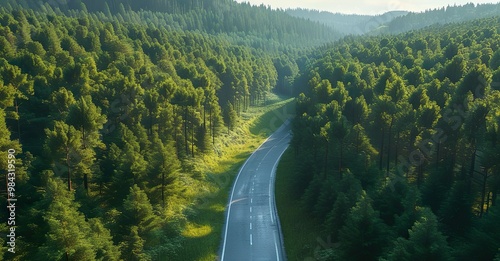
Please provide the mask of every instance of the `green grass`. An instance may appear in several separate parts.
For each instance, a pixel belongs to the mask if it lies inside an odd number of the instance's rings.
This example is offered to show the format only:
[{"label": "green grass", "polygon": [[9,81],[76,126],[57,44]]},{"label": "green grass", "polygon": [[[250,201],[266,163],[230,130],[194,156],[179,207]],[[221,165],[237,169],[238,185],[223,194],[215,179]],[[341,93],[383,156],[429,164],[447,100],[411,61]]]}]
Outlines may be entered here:
[{"label": "green grass", "polygon": [[287,99],[277,96],[271,96],[266,106],[252,107],[246,112],[241,113],[241,121],[237,128],[230,132],[222,135],[217,141],[212,154],[193,159],[191,163],[196,176],[205,177],[201,180],[189,178],[185,178],[186,196],[192,199],[193,203],[186,210],[187,221],[183,224],[182,234],[184,238],[182,245],[176,256],[168,259],[173,261],[188,260],[211,261],[215,260],[220,246],[225,219],[224,214],[231,186],[241,166],[251,153],[264,141],[267,136],[278,128],[290,115],[294,110],[294,104],[293,99]]},{"label": "green grass", "polygon": [[295,176],[295,158],[292,149],[288,149],[283,155],[278,166],[276,180],[276,202],[284,239],[285,249],[288,260],[292,261],[299,260],[316,260],[313,251],[322,250],[328,241],[326,237],[321,234],[320,228],[308,213],[303,211],[298,200],[294,199],[293,183]]}]

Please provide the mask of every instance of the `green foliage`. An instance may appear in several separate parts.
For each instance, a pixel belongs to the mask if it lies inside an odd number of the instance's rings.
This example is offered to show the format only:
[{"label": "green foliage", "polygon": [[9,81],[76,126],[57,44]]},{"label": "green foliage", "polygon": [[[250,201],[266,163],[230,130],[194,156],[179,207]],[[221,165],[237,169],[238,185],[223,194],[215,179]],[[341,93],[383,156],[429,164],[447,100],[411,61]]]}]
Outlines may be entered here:
[{"label": "green foliage", "polygon": [[238,117],[237,113],[231,103],[228,103],[224,111],[224,120],[227,126],[228,126],[228,130],[234,129],[237,123]]},{"label": "green foliage", "polygon": [[399,238],[394,242],[394,248],[389,252],[387,260],[451,260],[450,254],[450,250],[446,241],[446,237],[442,235],[438,228],[438,224],[436,216],[428,209],[421,210],[421,216],[415,223],[409,231],[409,239]]},{"label": "green foliage", "polygon": [[[295,152],[296,166],[296,197],[303,200],[302,210],[317,218],[316,225],[323,225],[321,232],[332,236],[334,249],[319,251],[318,255],[325,260],[342,260],[346,259],[373,260],[379,258],[390,260],[469,260],[474,259],[493,260],[499,246],[496,238],[481,228],[496,204],[499,191],[498,173],[500,158],[495,149],[498,144],[499,109],[498,74],[494,46],[498,47],[499,28],[496,17],[459,24],[449,24],[392,36],[347,37],[333,45],[318,49],[307,65],[299,74],[295,87],[303,92],[297,97],[297,115],[294,121],[291,145]],[[346,193],[345,175],[349,175],[365,192],[363,199],[353,208],[357,195]],[[488,228],[493,232],[499,227],[488,224]]]},{"label": "green foliage", "polygon": [[375,211],[372,206],[371,199],[363,192],[356,206],[352,208],[350,213],[345,222],[345,225],[339,230],[339,240],[340,244],[338,249],[341,259],[360,260],[376,260],[383,253],[383,249],[387,246],[388,242],[387,228],[379,217],[378,212]]},{"label": "green foliage", "polygon": [[[44,195],[44,200],[49,201],[50,205],[47,211],[44,215],[44,220],[48,223],[49,229],[49,233],[45,235],[47,241],[39,249],[38,259],[43,260],[59,260],[63,259],[94,260],[102,260],[106,256],[102,254],[109,251],[110,259],[106,260],[118,259],[115,256],[118,252],[117,246],[113,246],[109,231],[94,221],[89,223],[83,215],[78,210],[79,204],[74,201],[74,196],[73,192],[67,191],[62,182],[55,177],[48,177],[46,191]],[[102,237],[95,238],[95,233],[102,232]]]},{"label": "green foliage", "polygon": [[[189,188],[188,183],[207,188],[208,157],[218,157],[244,143],[229,141],[235,134],[242,139],[249,136],[239,125],[247,126],[250,114],[269,104],[272,91],[281,91],[291,94],[294,77],[298,74],[298,59],[300,48],[315,45],[333,39],[330,29],[311,22],[290,17],[283,12],[224,1],[196,1],[196,6],[180,0],[135,2],[103,2],[71,1],[47,2],[42,5],[31,1],[3,1],[0,6],[0,154],[6,157],[9,149],[16,149],[17,186],[27,207],[19,213],[22,235],[19,239],[20,260],[141,260],[176,257],[185,237],[183,229],[188,223],[187,210],[198,206],[198,198],[206,191]],[[216,248],[213,232],[206,247],[214,255]],[[55,191],[66,199],[47,200]],[[68,225],[56,227],[57,221],[63,221]],[[6,162],[1,162],[0,168],[6,172]],[[235,130],[227,135],[223,127]],[[194,163],[204,166],[199,171]]]}]

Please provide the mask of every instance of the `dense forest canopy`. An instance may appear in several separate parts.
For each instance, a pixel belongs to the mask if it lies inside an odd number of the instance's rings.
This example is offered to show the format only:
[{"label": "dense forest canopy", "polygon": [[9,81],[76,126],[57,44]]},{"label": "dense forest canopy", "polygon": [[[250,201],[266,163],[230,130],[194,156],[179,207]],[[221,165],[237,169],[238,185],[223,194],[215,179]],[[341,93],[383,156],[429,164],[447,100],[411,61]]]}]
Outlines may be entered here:
[{"label": "dense forest canopy", "polygon": [[[297,158],[295,197],[334,240],[336,248],[320,253],[324,260],[431,260],[499,260],[500,234],[498,200],[500,185],[498,143],[500,139],[500,31],[497,5],[453,7],[393,18],[403,13],[387,14],[393,22],[377,27],[378,32],[411,32],[390,36],[349,36],[338,41],[341,34],[320,22],[291,16],[288,11],[224,0],[110,0],[102,1],[80,0],[8,0],[0,2],[0,155],[6,160],[10,149],[16,151],[16,194],[20,199],[16,210],[17,234],[15,255],[7,252],[5,237],[0,237],[0,260],[147,260],[182,259],[178,254],[184,243],[183,227],[196,215],[194,190],[208,190],[206,173],[195,168],[208,155],[218,155],[227,146],[224,142],[243,120],[241,115],[251,107],[265,105],[270,92],[298,95],[292,148]],[[466,9],[480,10],[487,19],[463,22],[478,15],[460,15]],[[342,21],[373,25],[373,18],[349,16]],[[436,26],[435,17],[453,17],[446,21],[463,23]],[[7,187],[0,185],[1,201],[8,200]],[[12,166],[1,160],[0,168],[5,174]],[[2,221],[0,234],[7,234],[9,227]],[[3,207],[0,220],[7,220],[9,212]]]},{"label": "dense forest canopy", "polygon": [[296,156],[295,191],[306,212],[316,219],[326,235],[331,235],[334,247],[317,254],[327,260],[491,260],[500,257],[500,246],[498,194],[500,190],[500,155],[498,151],[500,136],[500,17],[439,26],[395,36],[363,37],[348,37],[331,46],[319,49],[308,67],[295,81],[296,86],[304,88],[297,99],[296,117],[294,121],[292,146]]},{"label": "dense forest canopy", "polygon": [[[193,171],[195,159],[221,151],[225,145],[218,140],[237,127],[240,115],[250,107],[263,104],[271,91],[288,93],[299,66],[294,57],[299,57],[301,52],[296,46],[283,44],[277,31],[272,36],[279,45],[275,48],[255,48],[256,39],[268,33],[263,23],[253,36],[237,29],[237,34],[220,24],[221,33],[211,34],[204,20],[219,21],[217,17],[210,18],[209,11],[201,16],[160,13],[151,11],[133,11],[129,5],[107,14],[100,11],[92,12],[85,8],[65,10],[48,2],[32,9],[11,3],[0,9],[0,109],[1,155],[7,158],[8,149],[15,149],[17,156],[16,191],[21,203],[16,213],[18,222],[15,254],[7,253],[5,238],[0,238],[1,256],[14,260],[145,260],[168,257],[173,258],[182,244],[181,227],[185,224],[195,200],[185,191],[203,188],[206,184],[205,173]],[[287,29],[284,25],[277,25],[287,37],[299,32],[292,28]],[[259,13],[259,9],[241,5],[240,13]],[[6,186],[1,186],[1,200],[6,201]],[[9,214],[3,207],[0,219],[5,220]],[[3,221],[0,226],[2,234],[9,229]],[[268,19],[279,19],[280,14],[274,12],[275,18],[264,15]],[[299,19],[292,18],[292,22],[302,23]],[[3,162],[0,169],[7,170]]]},{"label": "dense forest canopy", "polygon": [[311,47],[316,46],[339,39],[340,35],[327,26],[300,18],[293,17],[281,10],[272,10],[264,5],[252,6],[246,3],[240,4],[233,1],[223,0],[197,0],[187,1],[179,0],[157,1],[153,0],[143,1],[117,0],[98,1],[88,0],[58,0],[34,1],[24,0],[20,1],[14,0],[6,0],[4,6],[23,6],[46,12],[53,10],[61,14],[79,17],[81,12],[88,12],[92,15],[97,15],[101,21],[114,20],[130,22],[136,24],[154,25],[177,30],[200,31],[212,34],[228,35],[227,40],[252,46],[257,48],[274,49],[284,49],[292,47]]}]

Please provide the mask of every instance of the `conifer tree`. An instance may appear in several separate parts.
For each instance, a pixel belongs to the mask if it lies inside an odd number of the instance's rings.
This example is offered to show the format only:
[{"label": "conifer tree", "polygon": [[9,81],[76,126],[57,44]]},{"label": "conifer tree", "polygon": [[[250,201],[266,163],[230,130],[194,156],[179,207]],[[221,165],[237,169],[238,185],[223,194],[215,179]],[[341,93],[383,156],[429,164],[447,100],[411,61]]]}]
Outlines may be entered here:
[{"label": "conifer tree", "polygon": [[415,223],[409,232],[409,238],[407,239],[399,237],[394,244],[394,248],[389,252],[387,260],[428,260],[430,261],[451,260],[450,249],[447,243],[446,238],[439,230],[436,216],[428,209],[421,210],[421,216]]},{"label": "conifer tree", "polygon": [[379,217],[379,213],[373,209],[371,199],[367,196],[366,192],[363,192],[359,200],[352,209],[344,225],[340,231],[339,238],[339,254],[343,260],[378,260],[384,249],[388,243],[388,232],[387,228]]},{"label": "conifer tree", "polygon": [[85,217],[78,211],[79,204],[74,201],[74,193],[65,189],[62,181],[55,177],[48,177],[46,191],[44,195],[44,199],[51,202],[44,216],[44,220],[48,223],[49,231],[45,236],[46,240],[45,244],[39,249],[40,260],[96,260],[96,249],[93,245],[93,242],[89,240],[91,231],[89,224],[85,221]]}]

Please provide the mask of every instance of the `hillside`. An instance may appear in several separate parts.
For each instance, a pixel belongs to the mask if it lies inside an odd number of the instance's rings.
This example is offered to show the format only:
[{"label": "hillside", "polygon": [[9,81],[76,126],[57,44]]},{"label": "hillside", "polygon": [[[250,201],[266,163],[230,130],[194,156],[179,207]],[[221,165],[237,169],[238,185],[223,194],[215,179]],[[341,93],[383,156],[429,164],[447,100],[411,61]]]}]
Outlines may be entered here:
[{"label": "hillside", "polygon": [[[310,255],[328,260],[409,260],[412,254],[423,260],[462,260],[491,260],[497,258],[500,245],[498,219],[500,116],[500,23],[499,16],[464,22],[481,14],[464,15],[465,10],[481,10],[488,17],[495,6],[448,7],[442,16],[437,10],[415,15],[392,11],[381,16],[338,15],[298,9],[299,18],[288,12],[226,0],[5,0],[0,2],[0,158],[0,169],[7,181],[0,183],[0,202],[16,202],[16,208],[0,208],[0,260],[80,261],[109,260],[216,260],[229,190],[238,170],[253,149],[294,112],[292,151],[287,153],[289,186],[291,205],[308,224],[319,231],[313,241],[295,244],[311,247],[318,236],[331,236],[333,247]],[[425,25],[435,17],[453,17],[455,12],[459,23]],[[336,28],[354,36],[341,37]],[[413,31],[394,35],[397,31]]]},{"label": "hillside", "polygon": [[412,30],[416,30],[433,25],[440,25],[450,23],[457,23],[470,21],[476,19],[498,16],[500,13],[500,3],[496,4],[480,4],[476,5],[471,3],[461,6],[449,6],[438,9],[430,10],[420,13],[410,13],[405,16],[399,17],[387,23],[385,28],[380,31],[382,33],[389,33],[394,34],[406,32]]},{"label": "hillside", "polygon": [[[286,216],[282,223],[289,256],[293,256],[293,260],[303,260],[312,256],[327,260],[496,260],[500,257],[500,235],[498,195],[500,191],[500,155],[498,151],[500,136],[500,17],[432,27],[393,36],[351,37],[317,51],[309,66],[295,81],[296,89],[303,87],[297,99],[296,116],[293,123],[292,151],[285,156],[286,162],[281,166],[283,187],[287,194],[277,204],[283,206],[280,215]],[[315,232],[305,231],[302,227],[312,228]]]},{"label": "hillside", "polygon": [[302,47],[314,47],[340,38],[340,35],[325,25],[303,19],[290,16],[285,11],[273,10],[263,5],[259,6],[252,6],[248,4],[225,0],[203,0],[183,1],[177,0],[159,1],[155,0],[141,1],[119,0],[95,1],[88,0],[68,1],[61,1],[47,0],[43,1],[15,0],[6,0],[4,6],[19,6],[47,12],[59,10],[66,15],[78,17],[82,11],[88,12],[98,16],[101,20],[115,19],[136,24],[140,23],[146,25],[153,24],[157,26],[176,30],[199,31],[205,32],[210,34],[227,35],[227,39],[236,43],[272,50]]},{"label": "hillside", "polygon": [[343,35],[360,35],[371,32],[388,23],[397,17],[406,15],[409,12],[403,11],[393,11],[385,13],[381,15],[367,15],[345,14],[322,11],[303,9],[287,9],[286,12],[293,16],[302,18],[321,23],[334,29]]},{"label": "hillside", "polygon": [[[0,155],[12,162],[2,161],[0,168],[4,173],[15,168],[15,175],[0,187],[0,198],[4,203],[9,199],[18,199],[15,223],[0,222],[0,234],[6,235],[15,229],[15,247],[8,251],[5,237],[0,238],[0,257],[9,260],[147,260],[155,259],[184,260],[177,256],[185,242],[201,233],[196,228],[214,227],[209,241],[202,246],[195,240],[200,251],[188,251],[191,256],[205,256],[212,261],[216,253],[223,208],[232,172],[225,173],[226,187],[210,178],[234,168],[249,149],[263,137],[248,130],[255,117],[269,110],[271,92],[285,92],[299,68],[293,57],[298,51],[288,45],[289,57],[276,50],[270,51],[239,44],[228,34],[209,34],[203,31],[174,29],[147,21],[132,22],[141,15],[155,21],[160,13],[127,11],[114,15],[88,12],[84,9],[65,13],[46,4],[38,10],[12,7],[0,8]],[[203,210],[213,205],[219,210],[210,213],[214,217],[202,226],[194,222]],[[4,207],[0,212],[0,220],[7,220],[13,212]],[[269,124],[258,131],[272,130]],[[212,193],[221,195],[213,199]]]},{"label": "hillside", "polygon": [[286,12],[293,16],[302,18],[321,23],[334,29],[344,36],[349,35],[359,35],[368,34],[372,35],[385,34],[397,34],[420,29],[428,26],[437,25],[441,25],[449,23],[457,23],[496,16],[500,13],[500,3],[496,4],[474,4],[448,6],[439,9],[429,10],[422,12],[392,11],[377,16],[334,13],[316,10],[300,9],[287,9]]}]

